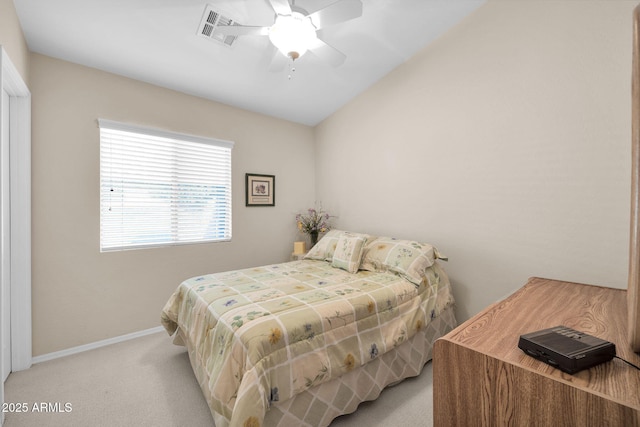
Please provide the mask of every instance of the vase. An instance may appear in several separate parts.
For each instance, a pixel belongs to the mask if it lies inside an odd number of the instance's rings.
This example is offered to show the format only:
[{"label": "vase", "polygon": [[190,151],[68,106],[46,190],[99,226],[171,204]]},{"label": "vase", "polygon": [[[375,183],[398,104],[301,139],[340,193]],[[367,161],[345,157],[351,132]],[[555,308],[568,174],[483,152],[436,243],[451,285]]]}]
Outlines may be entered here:
[{"label": "vase", "polygon": [[312,248],[317,243],[318,239],[318,232],[310,232],[310,247]]}]

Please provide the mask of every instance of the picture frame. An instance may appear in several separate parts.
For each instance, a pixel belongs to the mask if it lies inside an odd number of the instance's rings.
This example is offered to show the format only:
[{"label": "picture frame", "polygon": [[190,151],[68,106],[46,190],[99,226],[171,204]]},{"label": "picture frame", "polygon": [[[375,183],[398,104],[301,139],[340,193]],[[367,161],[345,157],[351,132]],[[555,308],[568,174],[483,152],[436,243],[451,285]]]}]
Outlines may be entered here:
[{"label": "picture frame", "polygon": [[275,175],[266,175],[262,174],[245,173],[245,180],[246,206],[275,206]]}]

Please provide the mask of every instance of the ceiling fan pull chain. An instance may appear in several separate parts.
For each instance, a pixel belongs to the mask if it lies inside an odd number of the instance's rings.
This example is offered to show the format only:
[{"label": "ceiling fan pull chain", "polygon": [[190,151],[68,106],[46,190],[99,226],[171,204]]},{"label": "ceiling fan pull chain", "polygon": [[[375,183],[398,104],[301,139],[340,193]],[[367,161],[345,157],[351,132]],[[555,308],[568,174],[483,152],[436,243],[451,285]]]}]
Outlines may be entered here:
[{"label": "ceiling fan pull chain", "polygon": [[296,70],[294,60],[292,57],[289,57],[288,64],[289,71],[288,76],[288,80],[292,80],[293,77]]}]

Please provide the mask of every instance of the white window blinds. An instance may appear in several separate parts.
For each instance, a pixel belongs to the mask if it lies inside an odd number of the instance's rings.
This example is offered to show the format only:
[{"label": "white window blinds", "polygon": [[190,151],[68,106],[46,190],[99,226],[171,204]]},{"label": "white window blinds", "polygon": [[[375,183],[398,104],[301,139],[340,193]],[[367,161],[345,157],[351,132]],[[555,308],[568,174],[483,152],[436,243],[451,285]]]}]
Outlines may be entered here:
[{"label": "white window blinds", "polygon": [[232,142],[174,133],[124,124],[100,119],[100,239],[101,251],[106,251],[203,242],[227,241],[231,239],[231,158]]}]

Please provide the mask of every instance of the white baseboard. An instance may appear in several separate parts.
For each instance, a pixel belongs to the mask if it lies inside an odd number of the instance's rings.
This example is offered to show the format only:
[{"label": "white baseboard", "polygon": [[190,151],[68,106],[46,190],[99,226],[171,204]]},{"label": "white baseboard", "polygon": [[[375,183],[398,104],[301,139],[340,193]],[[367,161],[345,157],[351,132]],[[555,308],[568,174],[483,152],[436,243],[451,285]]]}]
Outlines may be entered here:
[{"label": "white baseboard", "polygon": [[71,355],[117,343],[123,342],[129,340],[164,331],[162,325],[157,327],[120,336],[99,341],[59,351],[33,357],[31,362],[34,364],[43,362]]}]

